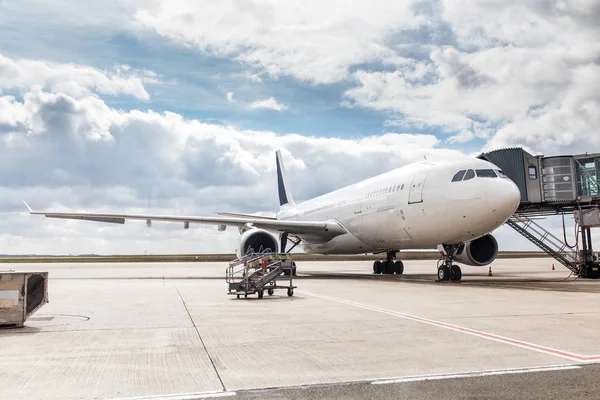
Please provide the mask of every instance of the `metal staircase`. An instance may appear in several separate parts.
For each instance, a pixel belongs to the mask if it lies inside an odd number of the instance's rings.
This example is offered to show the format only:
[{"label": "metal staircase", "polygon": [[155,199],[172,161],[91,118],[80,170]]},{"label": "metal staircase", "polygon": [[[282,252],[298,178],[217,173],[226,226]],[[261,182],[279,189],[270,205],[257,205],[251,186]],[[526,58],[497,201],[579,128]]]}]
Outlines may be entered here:
[{"label": "metal staircase", "polygon": [[581,265],[577,252],[568,247],[562,240],[558,238],[531,219],[525,216],[514,214],[506,223],[527,239],[567,268],[577,275],[581,275]]},{"label": "metal staircase", "polygon": [[[257,293],[259,298],[262,298],[265,289],[269,295],[273,295],[275,289],[287,289],[288,296],[293,296],[293,277],[295,268],[295,264],[291,259],[290,254],[270,253],[252,253],[231,262],[226,271],[226,280],[229,286],[229,294],[246,297],[250,294]],[[289,276],[289,285],[282,286],[277,284],[277,279],[283,274]]]}]

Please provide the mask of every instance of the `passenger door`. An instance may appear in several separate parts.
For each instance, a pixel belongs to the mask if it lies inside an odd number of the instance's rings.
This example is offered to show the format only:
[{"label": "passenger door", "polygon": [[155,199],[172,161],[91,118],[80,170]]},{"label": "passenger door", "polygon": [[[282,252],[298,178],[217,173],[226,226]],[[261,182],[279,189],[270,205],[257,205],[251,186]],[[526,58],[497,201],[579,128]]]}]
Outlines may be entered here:
[{"label": "passenger door", "polygon": [[409,192],[408,204],[420,203],[423,202],[423,190],[428,171],[420,171],[415,175],[413,179],[410,187]]}]

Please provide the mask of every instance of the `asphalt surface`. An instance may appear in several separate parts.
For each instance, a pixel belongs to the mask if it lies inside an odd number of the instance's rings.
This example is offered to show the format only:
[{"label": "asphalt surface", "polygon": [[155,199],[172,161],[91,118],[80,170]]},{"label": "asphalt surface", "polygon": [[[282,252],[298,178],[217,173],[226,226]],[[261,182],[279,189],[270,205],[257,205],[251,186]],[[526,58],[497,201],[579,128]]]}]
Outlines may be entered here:
[{"label": "asphalt surface", "polygon": [[329,399],[335,400],[356,399],[371,399],[460,400],[483,399],[490,400],[563,399],[597,400],[600,396],[600,365],[593,364],[570,370],[459,378],[385,384],[357,383],[316,387],[265,390],[245,392],[236,392],[235,399]]},{"label": "asphalt surface", "polygon": [[245,299],[227,295],[223,262],[206,263],[12,264],[7,269],[49,272],[49,303],[30,318],[22,329],[0,329],[0,399],[102,399],[177,400],[214,397],[295,399],[300,398],[363,399],[375,398],[452,399],[600,398],[598,379],[600,355],[597,333],[600,329],[600,280],[573,280],[564,268],[553,269],[551,259],[496,260],[490,277],[486,268],[464,267],[461,283],[435,283],[435,261],[405,261],[405,275],[372,275],[370,261],[298,262],[297,289],[291,298],[283,290],[259,300],[255,294]]}]

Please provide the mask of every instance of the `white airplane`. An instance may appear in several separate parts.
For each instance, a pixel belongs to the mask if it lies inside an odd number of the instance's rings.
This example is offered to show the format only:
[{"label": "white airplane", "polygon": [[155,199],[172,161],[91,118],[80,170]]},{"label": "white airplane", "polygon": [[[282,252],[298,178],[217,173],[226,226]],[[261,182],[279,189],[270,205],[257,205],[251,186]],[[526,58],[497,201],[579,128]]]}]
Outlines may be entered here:
[{"label": "white airplane", "polygon": [[275,218],[236,213],[218,213],[218,217],[118,214],[34,211],[25,203],[31,213],[53,218],[74,219],[122,224],[127,220],[145,220],[149,228],[152,221],[182,222],[187,230],[191,223],[216,224],[221,232],[228,226],[238,226],[241,235],[237,255],[260,251],[285,252],[288,240],[295,244],[288,251],[299,244],[308,253],[339,254],[387,253],[385,260],[373,262],[373,273],[402,274],[405,267],[401,261],[394,261],[399,250],[439,248],[445,258],[438,268],[438,280],[461,280],[462,272],[454,261],[473,266],[486,266],[495,259],[498,249],[497,242],[490,232],[501,226],[516,210],[520,202],[520,190],[495,164],[474,158],[438,162],[424,161],[410,164],[300,203],[293,201],[281,155],[277,150],[276,161],[280,209]]}]

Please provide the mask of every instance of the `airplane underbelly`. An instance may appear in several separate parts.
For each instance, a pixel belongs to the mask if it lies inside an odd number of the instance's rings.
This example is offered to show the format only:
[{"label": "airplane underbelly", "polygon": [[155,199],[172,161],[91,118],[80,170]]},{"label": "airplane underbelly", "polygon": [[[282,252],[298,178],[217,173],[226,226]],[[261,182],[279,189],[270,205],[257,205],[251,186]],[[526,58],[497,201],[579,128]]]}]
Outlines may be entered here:
[{"label": "airplane underbelly", "polygon": [[358,239],[376,249],[401,248],[409,248],[414,238],[412,228],[408,222],[408,218],[407,211],[401,207],[393,207],[383,207],[370,213],[363,215],[360,222],[353,225],[350,229]]},{"label": "airplane underbelly", "polygon": [[303,242],[301,246],[305,252],[309,253],[326,254],[355,254],[368,253],[377,249],[363,242],[351,233],[346,233],[346,234],[338,236],[327,242],[323,243],[315,243]]}]

